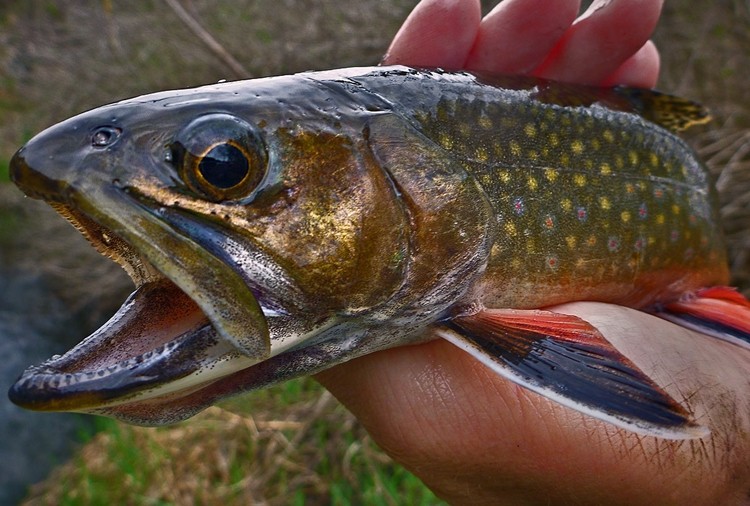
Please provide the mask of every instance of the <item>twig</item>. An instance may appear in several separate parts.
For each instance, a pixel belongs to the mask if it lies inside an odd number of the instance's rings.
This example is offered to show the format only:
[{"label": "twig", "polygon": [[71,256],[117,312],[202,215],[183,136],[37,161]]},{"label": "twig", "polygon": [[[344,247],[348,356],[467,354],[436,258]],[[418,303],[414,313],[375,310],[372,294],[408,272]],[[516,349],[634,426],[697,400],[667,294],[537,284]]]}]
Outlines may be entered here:
[{"label": "twig", "polygon": [[185,25],[235,74],[234,77],[244,79],[252,77],[249,71],[227,51],[223,47],[180,3],[178,0],[165,0],[166,4],[170,7]]}]

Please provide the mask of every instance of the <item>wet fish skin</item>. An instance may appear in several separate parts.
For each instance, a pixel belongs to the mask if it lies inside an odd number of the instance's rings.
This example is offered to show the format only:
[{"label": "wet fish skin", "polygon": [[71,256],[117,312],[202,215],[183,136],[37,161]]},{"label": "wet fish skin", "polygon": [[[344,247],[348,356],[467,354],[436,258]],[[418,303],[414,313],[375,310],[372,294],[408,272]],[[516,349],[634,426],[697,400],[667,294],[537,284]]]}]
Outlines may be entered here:
[{"label": "wet fish skin", "polygon": [[[705,112],[695,104],[647,90],[597,89],[524,78],[393,67],[375,67],[310,73],[151,94],[81,114],[38,135],[16,154],[11,165],[12,178],[27,195],[51,201],[104,253],[124,265],[139,288],[130,302],[136,317],[116,319],[65,355],[28,370],[10,391],[13,401],[34,409],[92,411],[143,424],[166,423],[184,418],[223,397],[317,371],[380,349],[438,337],[450,340],[508,378],[567,405],[632,430],[672,437],[693,437],[702,434],[688,413],[584,321],[537,309],[573,300],[597,300],[657,311],[706,287],[726,285],[728,275],[714,192],[706,171],[690,148],[671,131],[706,121]],[[140,293],[185,293],[173,298],[191,325],[149,324],[151,311]],[[123,336],[138,340],[158,334],[159,353],[144,358]],[[742,303],[719,289],[719,297],[741,315],[750,314]],[[550,361],[550,368],[529,376],[529,364]],[[163,372],[136,381],[136,369]],[[188,355],[193,362],[176,366],[169,361]],[[605,407],[596,399],[613,398]]]}]

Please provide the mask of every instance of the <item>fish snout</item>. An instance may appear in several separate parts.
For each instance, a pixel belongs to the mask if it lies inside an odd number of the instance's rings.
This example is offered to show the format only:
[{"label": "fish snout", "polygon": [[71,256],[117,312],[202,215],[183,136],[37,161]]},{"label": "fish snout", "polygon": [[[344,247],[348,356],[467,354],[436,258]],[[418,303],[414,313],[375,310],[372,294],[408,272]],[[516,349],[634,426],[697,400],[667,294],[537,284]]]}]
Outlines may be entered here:
[{"label": "fish snout", "polygon": [[[53,175],[48,175],[48,171],[40,170],[39,165],[35,161],[36,157],[24,146],[15,153],[10,162],[9,169],[11,181],[18,186],[21,191],[30,198],[40,199],[52,202],[62,202],[65,200],[64,196],[69,185],[67,181],[62,177],[56,177]],[[28,159],[31,154],[31,161]]]}]

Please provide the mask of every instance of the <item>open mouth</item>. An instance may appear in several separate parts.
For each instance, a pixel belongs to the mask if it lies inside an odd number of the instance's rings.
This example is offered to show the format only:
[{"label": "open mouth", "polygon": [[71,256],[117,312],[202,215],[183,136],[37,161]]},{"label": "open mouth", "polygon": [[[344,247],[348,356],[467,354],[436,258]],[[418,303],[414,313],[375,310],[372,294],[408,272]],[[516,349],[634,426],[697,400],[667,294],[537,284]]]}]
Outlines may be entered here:
[{"label": "open mouth", "polygon": [[120,264],[136,283],[136,289],[116,313],[100,328],[62,356],[56,356],[25,371],[11,389],[8,395],[14,403],[26,408],[45,411],[69,411],[96,412],[127,419],[135,423],[156,424],[168,422],[165,417],[175,416],[155,408],[164,401],[174,403],[180,400],[194,412],[200,409],[197,392],[211,387],[212,383],[259,362],[257,357],[250,356],[222,336],[198,303],[141,255],[125,240],[79,211],[64,205],[52,205],[79,230],[99,252]]}]

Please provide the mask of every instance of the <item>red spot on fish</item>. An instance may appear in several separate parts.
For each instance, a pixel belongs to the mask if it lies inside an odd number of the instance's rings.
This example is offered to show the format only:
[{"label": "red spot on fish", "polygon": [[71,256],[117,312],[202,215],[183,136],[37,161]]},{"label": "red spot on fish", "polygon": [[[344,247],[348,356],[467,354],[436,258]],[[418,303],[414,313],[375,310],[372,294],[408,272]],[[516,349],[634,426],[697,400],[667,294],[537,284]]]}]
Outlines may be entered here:
[{"label": "red spot on fish", "polygon": [[516,214],[520,216],[521,214],[522,216],[525,212],[525,205],[522,198],[518,197],[514,199],[513,205],[513,209]]},{"label": "red spot on fish", "polygon": [[552,229],[555,227],[555,223],[554,218],[550,215],[545,216],[544,225],[547,229]]},{"label": "red spot on fish", "polygon": [[645,244],[645,242],[643,238],[638,238],[640,239],[637,239],[634,245],[635,251],[639,252],[643,251]]},{"label": "red spot on fish", "polygon": [[679,238],[679,231],[675,230],[672,230],[670,234],[670,241],[672,242],[676,242]]},{"label": "red spot on fish", "polygon": [[551,256],[547,258],[547,266],[551,269],[555,271],[558,265],[558,260],[555,256]]},{"label": "red spot on fish", "polygon": [[645,219],[648,215],[647,207],[645,203],[642,203],[639,208],[638,211],[638,215],[641,219]]},{"label": "red spot on fish", "polygon": [[653,192],[654,197],[658,199],[662,198],[664,196],[664,192],[662,188],[655,188]]},{"label": "red spot on fish", "polygon": [[620,241],[618,238],[614,237],[610,237],[607,242],[607,246],[610,252],[615,252],[619,250],[620,246]]},{"label": "red spot on fish", "polygon": [[587,217],[587,212],[585,208],[584,207],[581,207],[577,208],[577,217],[579,221],[584,222],[586,221]]}]

